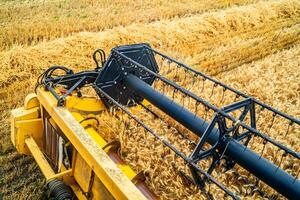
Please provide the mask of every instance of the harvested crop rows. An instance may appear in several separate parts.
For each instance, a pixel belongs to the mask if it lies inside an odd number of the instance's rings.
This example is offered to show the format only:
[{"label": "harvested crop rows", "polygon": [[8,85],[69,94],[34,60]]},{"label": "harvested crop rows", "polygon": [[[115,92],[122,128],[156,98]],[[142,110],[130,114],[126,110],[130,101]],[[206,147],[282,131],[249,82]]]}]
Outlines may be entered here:
[{"label": "harvested crop rows", "polygon": [[[186,63],[196,69],[213,76],[227,84],[259,99],[293,116],[300,118],[300,84],[300,54],[300,3],[296,0],[262,1],[213,1],[209,4],[191,0],[175,1],[171,6],[160,1],[147,1],[143,4],[130,5],[126,2],[120,1],[115,7],[107,2],[94,2],[88,6],[83,2],[73,5],[56,1],[54,5],[63,7],[64,12],[54,24],[53,19],[59,11],[47,2],[34,1],[33,11],[35,17],[24,18],[23,14],[13,16],[9,14],[11,9],[30,11],[26,2],[19,5],[6,2],[0,10],[0,28],[5,27],[0,34],[0,61],[0,68],[2,72],[0,76],[0,120],[1,124],[0,159],[0,180],[0,194],[6,199],[16,198],[31,199],[42,198],[44,180],[37,166],[30,157],[25,157],[16,153],[10,142],[9,110],[22,104],[27,93],[32,92],[38,75],[45,69],[52,65],[61,65],[78,70],[94,68],[90,54],[97,48],[102,48],[108,53],[111,48],[117,45],[145,42],[149,42],[153,47]],[[120,139],[122,146],[122,157],[137,172],[144,170],[147,177],[147,184],[163,199],[207,199],[209,194],[201,193],[192,185],[186,185],[183,178],[178,175],[178,170],[188,171],[182,160],[178,159],[147,133],[137,129],[125,130],[116,119],[106,113],[98,118],[102,123],[99,128],[100,133],[108,133],[104,136],[107,140]],[[227,177],[217,170],[214,175],[236,193],[246,198],[259,197],[258,192],[252,192],[255,179],[251,176],[248,186],[241,187],[243,179],[237,181],[235,170],[246,177],[247,173],[238,168],[226,173]],[[143,120],[152,122],[148,125],[177,145],[186,155],[191,149],[190,142],[175,134],[174,130],[164,124],[160,124],[149,116],[144,116],[142,111],[138,116]],[[296,151],[300,152],[299,139],[300,129],[284,137],[284,130],[279,130],[282,124],[278,123],[267,134]],[[222,106],[216,99],[220,98],[221,92],[216,89],[213,97],[208,89],[200,92],[203,83],[199,80],[190,90],[205,99],[209,99],[218,106]],[[288,157],[281,165],[293,172],[299,170],[300,164],[291,165],[292,160]],[[276,159],[276,151],[269,146],[263,155],[272,160]],[[208,189],[217,200],[224,197],[213,185]],[[259,153],[262,148],[261,142],[257,139],[251,145]],[[44,22],[37,19],[41,17],[40,11],[45,8],[49,9],[49,13],[44,14]],[[273,191],[260,182],[257,188],[264,188],[271,196]],[[136,10],[126,20],[123,10]],[[147,9],[147,15],[142,18],[137,13]],[[68,18],[66,12],[71,6],[74,12]],[[161,70],[170,78],[174,78],[174,74]],[[101,11],[90,12],[94,7],[101,7]],[[85,16],[78,24],[79,12]],[[179,76],[178,83],[191,85],[191,82],[183,83]],[[204,83],[204,88],[212,88],[208,83]],[[162,89],[161,85],[157,84],[156,89]],[[266,121],[271,119],[266,113]],[[283,198],[275,194],[273,198]],[[207,163],[202,163],[202,167],[206,167]],[[174,169],[174,162],[178,167]],[[101,22],[96,22],[99,17]],[[164,91],[171,94],[172,91]]]},{"label": "harvested crop rows", "polygon": [[[252,0],[237,0],[227,1],[213,0],[208,2],[188,0],[176,0],[170,5],[168,2],[159,0],[151,1],[147,0],[134,3],[128,0],[124,1],[117,1],[112,4],[111,2],[106,0],[96,1],[67,1],[41,2],[39,0],[20,3],[19,5],[14,2],[8,2],[1,6],[0,11],[0,26],[2,30],[0,34],[0,49],[10,48],[13,44],[22,44],[31,45],[42,41],[70,35],[73,33],[84,31],[90,31],[94,32],[112,28],[120,25],[125,26],[134,23],[140,24],[163,19],[167,19],[200,13],[214,9],[221,9],[233,5],[240,5],[255,2]],[[139,13],[146,11],[142,17]]]}]

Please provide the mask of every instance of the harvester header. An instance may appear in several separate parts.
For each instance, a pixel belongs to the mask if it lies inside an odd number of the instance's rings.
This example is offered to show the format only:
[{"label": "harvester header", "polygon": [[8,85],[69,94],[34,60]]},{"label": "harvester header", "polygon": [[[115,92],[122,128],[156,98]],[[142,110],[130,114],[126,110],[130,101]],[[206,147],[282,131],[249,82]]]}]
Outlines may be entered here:
[{"label": "harvester header", "polygon": [[[147,185],[143,176],[134,172],[121,158],[117,152],[121,145],[117,142],[108,143],[96,132],[97,123],[102,123],[95,117],[87,114],[102,112],[107,110],[111,113],[111,117],[118,119],[124,128],[129,130],[131,126],[135,126],[154,137],[170,150],[188,166],[189,172],[177,170],[180,175],[187,182],[196,186],[210,197],[207,185],[214,184],[225,194],[235,199],[240,199],[239,195],[232,191],[215,177],[213,172],[221,169],[222,173],[235,168],[248,171],[249,175],[255,176],[257,180],[254,190],[258,191],[265,198],[268,194],[258,186],[258,182],[262,182],[278,193],[289,199],[300,199],[300,182],[298,178],[299,170],[288,170],[281,168],[282,159],[289,157],[295,165],[300,164],[300,154],[271,138],[266,132],[279,121],[287,124],[285,136],[293,129],[300,129],[300,121],[279,111],[192,68],[151,48],[148,43],[114,47],[107,59],[104,51],[99,49],[92,55],[97,65],[94,70],[79,72],[75,73],[66,67],[58,66],[49,67],[39,78],[36,88],[37,95],[30,98],[31,105],[13,112],[13,127],[16,127],[20,119],[24,120],[29,112],[36,114],[25,120],[36,120],[38,129],[31,131],[21,131],[15,128],[12,133],[14,144],[21,153],[32,154],[37,161],[48,181],[51,195],[57,197],[62,193],[71,196],[74,192],[79,199],[90,198],[99,199],[103,198],[130,199],[137,199],[141,198],[156,199],[160,198]],[[149,124],[134,108],[143,109],[143,114],[152,116],[175,129],[177,134],[183,139],[188,140],[192,147],[189,155],[187,155]],[[277,149],[278,155],[277,160],[268,160],[265,156],[265,145],[270,145]],[[256,137],[262,141],[262,149],[251,149],[250,144]],[[93,88],[97,95],[92,98],[87,98],[83,91],[87,87]],[[266,111],[271,117],[270,123],[261,125],[258,120],[266,116],[261,113]],[[215,91],[221,91],[219,96],[215,95]],[[245,184],[250,184],[251,180],[245,180]],[[67,186],[71,187],[73,192],[69,191]],[[57,71],[64,72],[57,75]]]}]

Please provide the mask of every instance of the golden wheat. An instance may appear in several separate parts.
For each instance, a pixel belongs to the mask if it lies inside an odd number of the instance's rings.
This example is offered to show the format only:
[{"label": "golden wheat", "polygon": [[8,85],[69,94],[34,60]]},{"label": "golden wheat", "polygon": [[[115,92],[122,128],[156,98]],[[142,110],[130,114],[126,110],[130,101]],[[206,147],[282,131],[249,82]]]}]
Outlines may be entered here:
[{"label": "golden wheat", "polygon": [[85,1],[81,0],[71,1],[63,1],[48,1],[44,2],[36,1],[30,1],[18,4],[12,3],[1,3],[0,12],[0,26],[1,30],[0,35],[0,49],[6,49],[15,44],[20,44],[31,45],[42,41],[64,36],[64,37],[76,32],[87,31],[97,32],[117,26],[123,26],[135,23],[145,23],[162,19],[166,19],[199,13],[212,9],[219,9],[236,4],[239,5],[254,2],[254,0],[239,0],[225,1],[215,0],[211,1],[175,0],[171,4],[167,1],[157,0],[136,1],[134,4],[129,0],[119,0],[112,3],[106,0],[96,1]]},{"label": "golden wheat", "polygon": [[[1,3],[0,14],[0,38],[1,48],[7,47],[12,49],[0,52],[0,113],[1,134],[0,149],[0,165],[6,166],[0,169],[0,180],[6,180],[0,186],[0,192],[9,198],[40,198],[43,182],[41,173],[31,159],[21,156],[14,152],[9,141],[9,110],[22,104],[26,94],[32,92],[37,75],[52,65],[62,65],[73,68],[77,71],[94,67],[91,57],[91,52],[100,47],[108,53],[111,48],[117,45],[144,42],[149,42],[152,46],[184,61],[199,70],[215,75],[224,82],[259,98],[288,113],[299,117],[299,62],[299,44],[289,50],[282,50],[292,46],[299,41],[300,3],[296,0],[263,1],[258,3],[199,14],[209,9],[220,8],[235,4],[244,4],[258,1],[218,1],[204,2],[188,0],[184,1],[176,1],[170,8],[165,1],[154,0],[141,4],[128,5],[128,1],[117,1],[115,8],[107,1],[96,2],[92,1],[85,2],[79,1],[75,3],[56,1],[52,3],[37,1],[26,1],[20,5],[10,2]],[[178,175],[177,170],[188,171],[185,164],[146,133],[137,129],[123,130],[119,122],[106,112],[100,118],[106,128],[104,136],[109,140],[119,138],[122,143],[122,157],[137,171],[145,170],[148,185],[163,198],[206,199],[207,197],[193,186],[184,186],[184,180]],[[258,197],[257,193],[252,194],[251,184],[241,187],[243,177],[248,177],[247,173],[238,168],[241,177],[237,178],[233,170],[221,175],[216,171],[213,175],[234,191],[248,199]],[[173,130],[162,123],[140,113],[139,117],[172,142],[182,151],[187,154],[190,149],[189,142],[175,135]],[[282,123],[278,122],[268,134],[299,152],[299,141],[294,139],[298,130],[284,138],[284,130],[280,128]],[[212,86],[205,81],[203,93],[200,87],[189,87],[191,91],[219,106],[230,102],[234,98],[231,94],[225,97],[229,100],[221,103],[216,100],[223,94],[217,89],[212,97],[209,92]],[[264,156],[276,160],[276,150],[267,146]],[[297,171],[297,166],[290,167],[293,158],[287,158],[281,165],[289,170]],[[210,189],[219,200],[225,196],[214,185]],[[261,141],[255,138],[252,148],[258,152],[262,149]],[[44,41],[82,31],[97,31],[104,30],[98,33],[84,32],[51,41]],[[150,12],[141,19],[138,12],[146,9]],[[24,175],[28,172],[25,168],[29,169],[29,174],[34,173],[34,180]],[[35,46],[23,47],[14,44],[34,44],[39,43]],[[271,193],[269,188],[259,182],[260,187]],[[15,176],[26,177],[18,179],[21,183],[14,183]],[[191,83],[191,79],[185,83],[178,79],[179,84]],[[136,11],[127,16],[125,11],[132,11]],[[200,79],[195,85],[203,85]],[[271,118],[265,113],[266,121]],[[260,125],[264,131],[264,121]],[[199,110],[199,115],[203,114],[203,110]],[[96,21],[101,17],[106,20]],[[267,55],[280,51],[272,56]],[[43,12],[46,8],[50,13]],[[156,88],[161,90],[159,83]],[[208,163],[202,163],[203,168]],[[24,170],[18,171],[19,166]],[[253,176],[250,181],[255,181]],[[154,5],[159,4],[158,9]],[[161,73],[165,73],[164,68]]]},{"label": "golden wheat", "polygon": [[[196,68],[213,73],[250,61],[262,57],[287,46],[299,39],[299,26],[294,24],[298,23],[299,13],[294,10],[299,10],[300,4],[296,1],[276,1],[274,2],[265,2],[252,5],[229,9],[224,11],[183,18],[179,19],[156,22],[148,25],[133,25],[122,28],[116,28],[104,32],[96,33],[83,33],[64,39],[59,39],[52,42],[43,43],[34,47],[25,48],[17,47],[9,51],[0,54],[1,61],[0,68],[4,72],[0,78],[0,88],[7,87],[11,84],[15,84],[14,80],[23,81],[28,81],[29,78],[33,78],[44,69],[51,65],[63,65],[76,68],[83,65],[86,68],[93,66],[92,60],[90,58],[91,52],[98,47],[104,48],[107,52],[113,47],[117,45],[141,42],[150,42],[153,46],[168,52],[178,57],[183,57],[186,62],[190,64],[196,62],[203,64],[208,68]],[[255,34],[259,28],[266,27],[272,21],[282,25],[277,29],[268,32],[263,36],[253,38],[251,36],[253,29]],[[236,36],[219,43],[218,48],[204,50],[203,47],[206,39],[209,41],[220,38],[228,38],[236,33]],[[191,43],[196,39],[203,44]],[[1,90],[0,94],[6,95],[6,90]],[[257,28],[252,25],[254,19],[258,19],[253,23],[257,24]],[[244,36],[247,30],[248,39]],[[228,55],[229,52],[235,56]],[[266,12],[271,13],[266,16]],[[285,28],[284,25],[291,26]]]}]

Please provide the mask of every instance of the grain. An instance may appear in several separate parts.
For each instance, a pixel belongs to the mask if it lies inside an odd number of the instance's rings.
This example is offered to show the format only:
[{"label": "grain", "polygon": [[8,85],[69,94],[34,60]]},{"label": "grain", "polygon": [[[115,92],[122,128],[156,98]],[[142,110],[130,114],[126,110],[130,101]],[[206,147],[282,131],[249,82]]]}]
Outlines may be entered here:
[{"label": "grain", "polygon": [[[237,0],[233,1],[214,1],[206,2],[190,0],[175,1],[171,6],[165,1],[147,1],[129,5],[127,1],[117,1],[115,6],[106,1],[77,1],[73,4],[68,1],[51,1],[1,2],[0,15],[0,71],[0,128],[1,132],[0,151],[0,197],[2,193],[5,199],[34,199],[41,198],[44,181],[33,159],[16,154],[10,142],[9,110],[22,105],[25,95],[32,91],[37,77],[42,71],[52,65],[61,65],[73,68],[77,71],[94,68],[91,55],[94,50],[100,47],[109,53],[110,49],[118,45],[145,42],[149,42],[153,47],[190,65],[196,69],[214,76],[232,86],[258,98],[287,113],[299,117],[299,70],[300,4],[298,0],[258,1]],[[194,185],[186,185],[185,179],[178,175],[179,170],[189,173],[187,166],[171,152],[143,130],[132,127],[126,131],[119,121],[108,113],[104,113],[98,118],[102,121],[100,129],[107,140],[120,139],[122,147],[122,156],[127,163],[138,172],[143,170],[147,176],[147,185],[164,199],[208,199],[207,194],[201,193]],[[223,173],[218,169],[212,174],[231,189],[247,199],[259,198],[253,187],[254,178],[240,168]],[[137,116],[144,121],[183,152],[188,155],[192,148],[190,142],[177,134],[175,129],[158,120],[154,120],[143,111]],[[230,93],[221,102],[222,92],[218,87],[211,96],[212,84],[199,80],[192,86],[192,78],[182,82],[183,74],[176,81],[201,97],[207,99],[218,107],[233,101],[234,97]],[[276,124],[267,134],[291,148],[299,152],[298,129],[291,127],[291,133],[284,137],[286,131],[279,127],[287,125],[277,119]],[[298,170],[300,165],[289,157],[281,163],[283,168],[292,173]],[[267,145],[263,155],[269,159],[279,162],[276,156],[281,155],[271,146]],[[213,185],[208,185],[205,189],[210,190],[216,199],[224,199],[224,194]],[[266,124],[271,118],[267,112],[260,124],[261,131],[267,131]],[[262,140],[255,139],[251,146],[255,151],[260,152],[262,148]],[[166,122],[181,130],[186,130],[161,113]],[[272,190],[259,182],[259,187],[271,194]],[[174,78],[174,71],[168,75],[164,69],[160,72],[169,78]],[[204,117],[204,111],[201,107],[196,113]],[[201,167],[206,168],[209,162],[202,162]],[[244,178],[249,178],[251,182],[243,184]],[[162,90],[160,83],[155,83],[158,90]],[[211,117],[212,113],[208,113],[207,120]],[[168,89],[167,94],[171,95],[172,91]],[[195,110],[191,103],[190,110]],[[129,17],[124,10],[130,12]],[[140,17],[141,11],[145,16]],[[238,171],[240,176],[235,175]]]}]

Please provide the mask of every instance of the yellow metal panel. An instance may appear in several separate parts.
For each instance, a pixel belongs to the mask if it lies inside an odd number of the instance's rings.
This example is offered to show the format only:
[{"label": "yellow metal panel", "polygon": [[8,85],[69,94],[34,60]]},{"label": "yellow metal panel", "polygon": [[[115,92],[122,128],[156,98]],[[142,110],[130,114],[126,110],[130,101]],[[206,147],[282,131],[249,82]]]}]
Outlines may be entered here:
[{"label": "yellow metal panel", "polygon": [[[89,134],[97,143],[102,149],[107,143],[101,136],[98,132],[97,133],[93,127],[89,127],[85,129]],[[130,180],[136,176],[136,173],[127,165],[117,165],[117,166]],[[72,112],[72,114],[75,118],[78,121],[82,121],[84,119],[82,115],[76,112]],[[108,148],[106,148],[105,151],[106,152],[110,149]]]},{"label": "yellow metal panel", "polygon": [[25,109],[24,107],[20,107],[20,108],[15,109],[11,111],[11,114],[15,121],[22,120],[34,119],[39,118],[39,116],[38,107],[33,108],[29,109]]},{"label": "yellow metal panel", "polygon": [[32,94],[27,95],[24,102],[24,108],[27,109],[28,109],[32,108],[37,107],[39,106],[39,102],[37,98],[37,95],[34,93],[30,93]]},{"label": "yellow metal panel", "polygon": [[98,112],[105,109],[105,107],[101,100],[94,98],[89,97],[85,97],[69,96],[66,101],[66,106],[67,108],[72,110],[73,109],[81,111],[90,112]]},{"label": "yellow metal panel", "polygon": [[[21,126],[20,121],[24,122],[27,120],[37,119],[39,117],[39,113],[38,108],[25,109],[24,107],[20,107],[22,108],[18,108],[11,111],[11,140],[14,145],[20,152],[21,153],[29,153],[25,147],[24,141],[25,137],[24,136],[28,134],[22,128],[22,124]],[[39,128],[32,124],[33,126],[32,128]],[[38,131],[40,130],[36,129],[35,132],[40,132]],[[31,133],[32,133],[32,131],[28,132]],[[17,128],[17,124],[18,122],[18,126]],[[26,122],[25,125],[23,126],[26,126]]]},{"label": "yellow metal panel", "polygon": [[126,165],[117,165],[120,170],[125,174],[126,174],[126,175],[131,181],[136,175],[136,173],[132,170],[130,166]]},{"label": "yellow metal panel", "polygon": [[31,137],[29,137],[25,139],[25,142],[32,155],[36,161],[42,172],[47,180],[48,180],[55,175],[55,174],[48,162],[41,151],[40,150],[34,139]]},{"label": "yellow metal panel", "polygon": [[[39,148],[35,141],[32,137],[30,137],[25,139],[25,142],[32,155],[36,161],[41,170],[45,177],[47,181],[52,180],[50,179],[56,178],[68,176],[69,180],[71,178],[70,175],[72,173],[72,169],[66,170],[60,173],[59,174],[55,174],[55,173],[51,167],[47,160]],[[77,184],[73,181],[71,181],[73,182],[67,181],[71,183],[69,184],[76,196],[79,200],[87,200],[87,199],[83,194],[81,190]]]},{"label": "yellow metal panel", "polygon": [[76,154],[75,162],[75,166],[76,166],[74,169],[74,177],[83,192],[88,192],[90,184],[90,180],[92,175],[92,171],[91,169],[87,164],[79,153]]},{"label": "yellow metal panel", "polygon": [[103,184],[98,177],[94,177],[94,181],[92,189],[93,197],[92,199],[95,200],[111,200],[115,199],[113,197]]},{"label": "yellow metal panel", "polygon": [[26,120],[16,121],[14,127],[15,125],[15,137],[14,135],[15,143],[15,147],[17,148],[18,152],[28,155],[30,153],[29,152],[25,144],[25,139],[30,136],[33,137],[40,147],[43,147],[43,136],[42,132],[43,130],[42,119],[38,118],[40,119],[36,119]]},{"label": "yellow metal panel", "polygon": [[[105,146],[108,143],[93,129],[95,128],[90,127],[85,129],[88,133],[101,148]],[[82,115],[76,112],[72,112],[73,117],[74,116],[76,120],[80,122],[81,121],[84,119]],[[88,122],[87,120],[86,122]],[[82,125],[84,125],[83,123]]]},{"label": "yellow metal panel", "polygon": [[47,111],[57,123],[60,128],[68,138],[73,145],[76,149],[84,158],[86,162],[94,171],[97,177],[98,176],[105,186],[116,199],[132,199],[137,200],[142,199],[146,199],[143,195],[125,175],[117,167],[113,162],[101,148],[76,120],[69,111],[65,108],[56,106],[57,102],[55,98],[49,93],[40,88],[38,91],[38,98],[41,104],[44,106]]},{"label": "yellow metal panel", "polygon": [[98,133],[91,127],[87,128],[86,130],[89,134],[97,143],[100,147],[104,147],[107,143],[106,142],[99,134],[100,133]]}]

